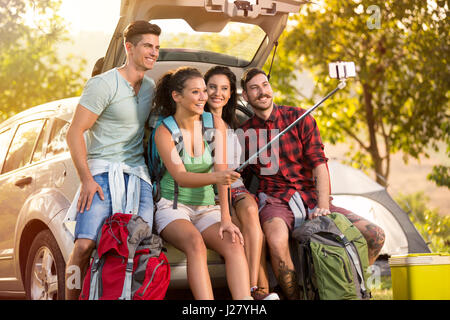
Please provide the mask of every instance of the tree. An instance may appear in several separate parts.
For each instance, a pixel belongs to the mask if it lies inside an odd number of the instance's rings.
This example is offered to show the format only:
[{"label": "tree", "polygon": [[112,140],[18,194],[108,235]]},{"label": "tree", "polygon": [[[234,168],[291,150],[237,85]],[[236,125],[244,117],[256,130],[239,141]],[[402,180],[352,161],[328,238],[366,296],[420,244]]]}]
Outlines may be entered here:
[{"label": "tree", "polygon": [[[386,185],[390,169],[390,155],[402,150],[405,162],[411,157],[418,159],[420,155],[428,156],[426,148],[430,146],[437,151],[439,141],[449,141],[449,96],[450,70],[448,66],[450,43],[448,18],[449,10],[447,1],[419,0],[401,1],[355,0],[351,1],[323,0],[323,6],[309,4],[299,13],[290,18],[288,29],[280,40],[280,47],[273,68],[271,81],[277,91],[298,93],[295,71],[308,69],[314,76],[317,83],[312,98],[305,100],[308,104],[336,87],[338,81],[328,78],[328,63],[334,61],[354,61],[357,67],[357,78],[348,82],[347,88],[336,95],[315,113],[324,140],[333,143],[342,142],[349,138],[353,141],[352,159],[375,170],[377,183]],[[300,105],[305,102],[290,94],[282,94],[278,101]]]},{"label": "tree", "polygon": [[450,253],[450,215],[440,216],[437,209],[430,208],[429,199],[422,191],[410,194],[404,194],[400,193],[394,198],[404,211],[408,213],[409,217],[421,235],[425,240],[429,246],[432,252],[445,252]]},{"label": "tree", "polygon": [[164,39],[161,43],[161,48],[183,48],[209,51],[219,53],[233,57],[238,57],[242,59],[250,61],[265,35],[265,34],[259,27],[253,26],[247,26],[245,27],[230,23],[231,27],[226,27],[226,32],[222,34],[213,33],[193,34],[179,32],[173,33],[166,33]]},{"label": "tree", "polygon": [[430,180],[435,182],[437,186],[445,186],[450,189],[450,176],[449,171],[450,173],[450,169],[448,166],[438,165],[433,167],[432,172],[426,177]]},{"label": "tree", "polygon": [[[26,0],[0,0],[0,93],[0,122],[16,113],[33,106],[53,100],[79,95],[85,81],[81,75],[86,60],[71,56],[63,61],[57,52],[57,45],[63,41],[68,41],[63,19],[57,14],[61,1],[55,0],[42,0],[38,1]],[[26,23],[30,21],[24,18],[27,13],[34,18],[31,26]]]}]

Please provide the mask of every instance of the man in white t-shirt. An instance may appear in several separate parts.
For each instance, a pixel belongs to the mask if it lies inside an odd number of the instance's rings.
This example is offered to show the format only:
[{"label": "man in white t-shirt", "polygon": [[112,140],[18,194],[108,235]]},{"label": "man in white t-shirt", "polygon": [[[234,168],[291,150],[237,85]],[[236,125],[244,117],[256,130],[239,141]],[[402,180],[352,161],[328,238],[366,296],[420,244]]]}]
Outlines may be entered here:
[{"label": "man in white t-shirt", "polygon": [[[122,212],[140,214],[152,229],[153,217],[153,204],[151,182],[145,162],[143,142],[145,123],[148,118],[155,88],[154,81],[145,75],[146,71],[152,69],[159,55],[159,36],[161,32],[159,27],[146,21],[135,21],[127,26],[124,32],[124,43],[127,59],[124,65],[91,78],[86,84],[67,134],[67,141],[81,184],[72,206],[77,210],[68,210],[76,214],[67,218],[76,220],[74,247],[67,264],[66,281],[70,278],[75,267],[79,268],[82,280],[87,269],[91,253],[95,246],[98,234],[105,219],[113,213]],[[66,299],[79,299],[80,289],[66,283]],[[87,143],[86,145],[83,134],[87,132]]]}]

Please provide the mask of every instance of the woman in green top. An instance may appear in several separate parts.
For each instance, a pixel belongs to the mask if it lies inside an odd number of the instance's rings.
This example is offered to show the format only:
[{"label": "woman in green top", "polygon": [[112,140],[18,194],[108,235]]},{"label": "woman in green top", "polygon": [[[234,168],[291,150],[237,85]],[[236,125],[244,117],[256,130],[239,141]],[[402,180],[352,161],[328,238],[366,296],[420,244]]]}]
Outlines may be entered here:
[{"label": "woman in green top", "polygon": [[[241,176],[227,167],[226,158],[226,124],[219,117],[214,117],[216,133],[215,138],[215,153],[214,162],[208,145],[202,137],[201,116],[208,98],[202,74],[195,68],[183,67],[173,71],[168,71],[158,82],[152,112],[164,116],[172,115],[182,132],[184,148],[179,156],[169,130],[163,125],[157,128],[155,134],[156,147],[167,170],[161,181],[161,198],[158,202],[154,220],[157,230],[161,237],[185,253],[187,258],[187,276],[190,287],[195,299],[213,299],[213,293],[207,265],[206,247],[214,250],[224,257],[228,284],[233,299],[251,299],[248,267],[243,245],[243,236],[239,230],[231,221],[227,198],[227,188]],[[178,204],[176,209],[173,208],[174,179],[179,186]],[[213,184],[217,184],[220,206],[215,205]]]}]

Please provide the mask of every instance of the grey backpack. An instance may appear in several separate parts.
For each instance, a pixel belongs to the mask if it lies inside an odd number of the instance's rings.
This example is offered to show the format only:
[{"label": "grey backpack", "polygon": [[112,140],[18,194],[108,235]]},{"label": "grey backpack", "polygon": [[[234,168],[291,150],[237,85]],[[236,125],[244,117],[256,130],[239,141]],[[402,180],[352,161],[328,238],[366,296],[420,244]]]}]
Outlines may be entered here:
[{"label": "grey backpack", "polygon": [[297,251],[300,264],[304,298],[310,300],[338,300],[369,299],[371,295],[366,283],[368,276],[367,272],[368,264],[368,250],[366,241],[360,232],[343,214],[333,213],[327,216],[322,216],[308,221],[294,230],[292,236],[298,242]]}]

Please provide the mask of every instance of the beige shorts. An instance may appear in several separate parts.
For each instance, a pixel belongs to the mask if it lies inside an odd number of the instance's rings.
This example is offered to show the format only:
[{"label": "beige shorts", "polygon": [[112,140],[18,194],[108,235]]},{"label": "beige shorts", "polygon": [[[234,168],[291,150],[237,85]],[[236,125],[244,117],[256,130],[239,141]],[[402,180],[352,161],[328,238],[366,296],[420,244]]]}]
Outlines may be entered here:
[{"label": "beige shorts", "polygon": [[158,235],[170,223],[178,219],[190,220],[196,228],[201,232],[202,232],[210,226],[221,221],[221,211],[219,205],[208,205],[204,206],[188,205],[178,202],[177,209],[173,209],[173,201],[163,198],[161,198],[157,203],[157,209],[154,217],[154,221]]}]

